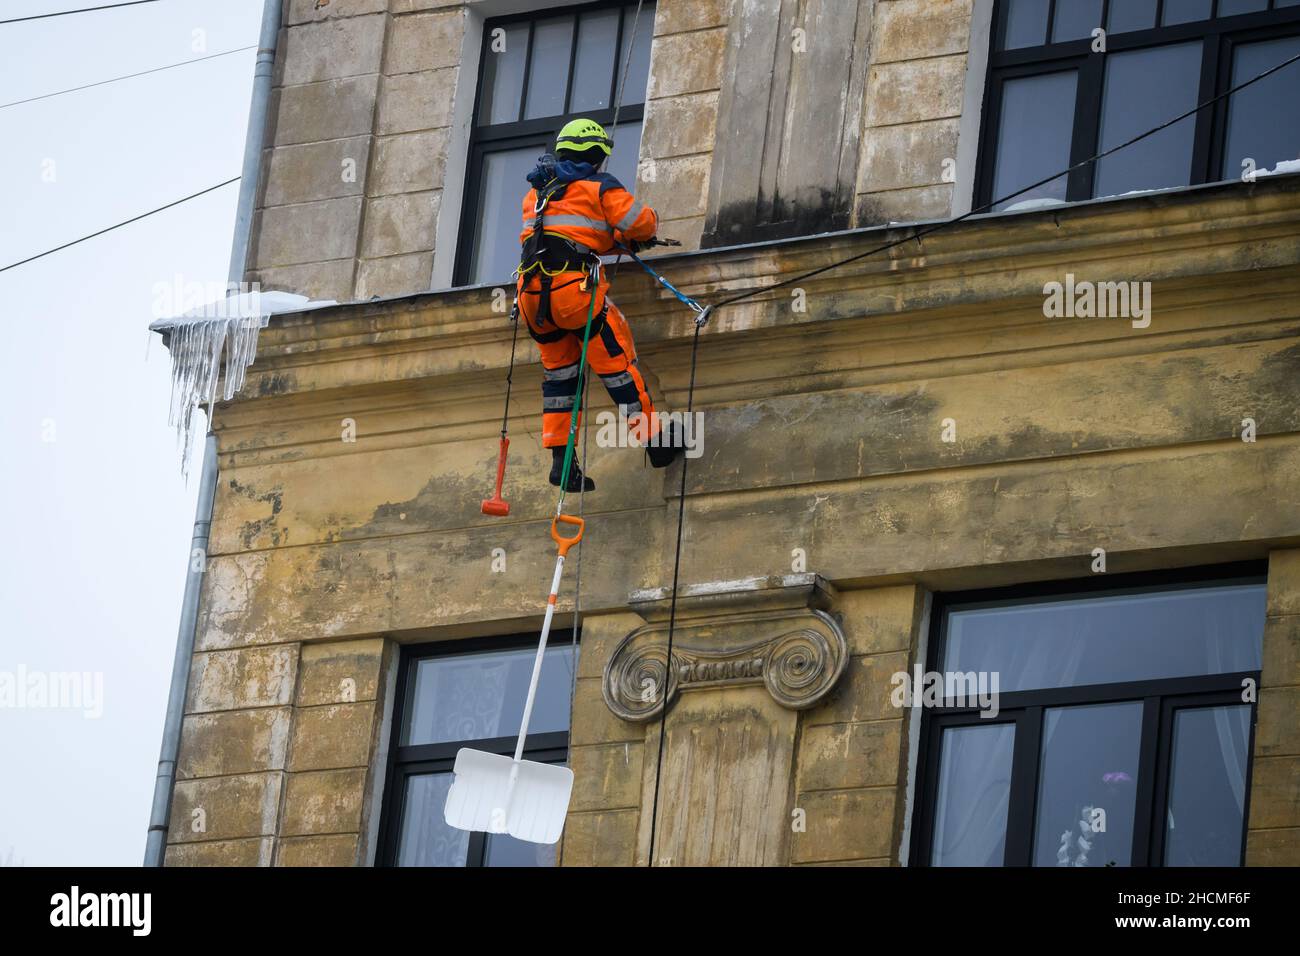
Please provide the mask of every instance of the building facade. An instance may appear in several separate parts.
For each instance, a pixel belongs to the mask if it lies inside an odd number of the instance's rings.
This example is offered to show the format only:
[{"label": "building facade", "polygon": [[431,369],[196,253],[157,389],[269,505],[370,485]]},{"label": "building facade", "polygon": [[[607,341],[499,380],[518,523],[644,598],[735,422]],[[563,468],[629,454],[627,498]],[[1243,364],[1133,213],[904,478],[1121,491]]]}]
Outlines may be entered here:
[{"label": "building facade", "polygon": [[[241,394],[214,410],[220,473],[168,835],[168,865],[1148,865],[1300,864],[1300,176],[1254,174],[1300,157],[1295,62],[1228,96],[1233,87],[1300,54],[1300,6],[1275,0],[1154,0],[1123,5],[1039,0],[681,0],[579,4],[498,0],[288,0],[247,279],[340,305],[271,318]],[[567,117],[615,122],[614,173],[651,206],[683,249],[653,260],[679,289],[708,303],[752,289],[756,295],[716,312],[700,334],[679,568],[675,560],[683,463],[660,472],[597,433],[609,399],[592,389],[585,540],[565,579],[527,755],[572,766],[576,781],[564,837],[555,848],[449,830],[441,812],[457,748],[512,750],[553,560],[536,348],[524,337],[515,369],[505,518],[487,517],[513,331],[507,318],[523,174]],[[656,399],[686,409],[694,328],[690,311],[625,260],[610,271]],[[1090,164],[1084,161],[1190,110],[1188,117]],[[665,666],[674,569],[679,571],[671,667]],[[992,209],[933,232],[934,223],[992,205]]]}]

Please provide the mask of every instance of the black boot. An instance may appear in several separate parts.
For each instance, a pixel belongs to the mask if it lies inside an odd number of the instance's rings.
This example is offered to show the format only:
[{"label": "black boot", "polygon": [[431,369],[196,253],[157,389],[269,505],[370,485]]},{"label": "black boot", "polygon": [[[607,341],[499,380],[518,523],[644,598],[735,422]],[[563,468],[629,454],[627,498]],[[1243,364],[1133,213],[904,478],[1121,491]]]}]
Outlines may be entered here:
[{"label": "black boot", "polygon": [[645,448],[652,466],[656,468],[664,468],[671,464],[684,450],[682,436],[678,435],[674,421],[670,420],[665,428],[660,431]]},{"label": "black boot", "polygon": [[[593,491],[595,487],[594,481],[582,473],[576,460],[576,453],[575,458],[571,463],[567,486],[565,490],[568,494],[580,491]],[[562,477],[565,453],[565,446],[552,448],[553,460],[549,481],[554,486],[560,486]]]}]

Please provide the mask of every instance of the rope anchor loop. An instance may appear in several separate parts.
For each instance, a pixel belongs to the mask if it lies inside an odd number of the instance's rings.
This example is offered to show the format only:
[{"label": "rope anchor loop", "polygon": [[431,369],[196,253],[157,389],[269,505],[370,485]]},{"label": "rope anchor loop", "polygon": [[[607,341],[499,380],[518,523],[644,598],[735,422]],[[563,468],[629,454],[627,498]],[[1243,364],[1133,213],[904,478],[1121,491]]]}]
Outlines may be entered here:
[{"label": "rope anchor loop", "polygon": [[[682,292],[657,271],[650,266],[630,248],[620,244],[619,248],[646,271],[653,278],[695,314],[695,324],[697,328],[702,328],[707,322],[714,306],[703,306],[698,301]],[[657,244],[670,244],[666,241],[660,240]]]}]

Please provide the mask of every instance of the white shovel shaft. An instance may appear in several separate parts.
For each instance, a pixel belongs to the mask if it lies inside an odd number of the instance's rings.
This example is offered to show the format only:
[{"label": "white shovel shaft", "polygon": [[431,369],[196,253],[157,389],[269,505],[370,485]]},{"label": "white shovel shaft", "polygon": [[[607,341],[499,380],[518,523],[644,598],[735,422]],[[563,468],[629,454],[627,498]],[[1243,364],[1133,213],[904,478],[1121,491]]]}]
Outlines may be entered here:
[{"label": "white shovel shaft", "polygon": [[574,776],[568,767],[521,760],[556,604],[564,560],[562,553],[557,561],[513,760],[502,755],[463,748],[457,753],[453,781],[444,806],[444,818],[448,825],[462,830],[509,834],[517,839],[553,845],[559,838],[567,814]]},{"label": "white shovel shaft", "polygon": [[563,555],[558,555],[552,585],[549,596],[539,643],[535,658],[514,757],[515,762],[521,760],[532,711],[539,682],[543,659],[554,614],[562,570],[565,559]]}]

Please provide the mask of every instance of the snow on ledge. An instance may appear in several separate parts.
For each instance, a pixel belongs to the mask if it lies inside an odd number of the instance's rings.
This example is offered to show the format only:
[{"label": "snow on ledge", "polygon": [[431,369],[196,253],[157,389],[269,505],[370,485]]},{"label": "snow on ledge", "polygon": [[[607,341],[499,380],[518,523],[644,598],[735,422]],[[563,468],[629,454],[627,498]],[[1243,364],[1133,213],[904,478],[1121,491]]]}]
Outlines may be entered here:
[{"label": "snow on ledge", "polygon": [[1270,176],[1294,173],[1300,173],[1300,157],[1299,159],[1280,161],[1272,170],[1256,170],[1254,174],[1256,178],[1263,176]]},{"label": "snow on ledge", "polygon": [[208,405],[209,413],[218,396],[218,381],[222,383],[221,400],[230,401],[242,388],[247,368],[255,360],[258,332],[267,326],[271,315],[282,312],[297,312],[337,304],[334,300],[312,302],[305,296],[290,293],[250,291],[208,302],[179,316],[157,320],[150,324],[149,330],[166,333],[172,362],[172,386],[169,421],[177,430],[183,476],[187,474],[193,446],[193,414],[200,405]]}]

